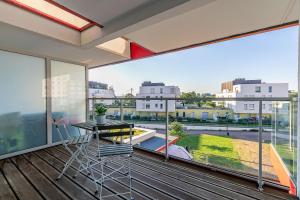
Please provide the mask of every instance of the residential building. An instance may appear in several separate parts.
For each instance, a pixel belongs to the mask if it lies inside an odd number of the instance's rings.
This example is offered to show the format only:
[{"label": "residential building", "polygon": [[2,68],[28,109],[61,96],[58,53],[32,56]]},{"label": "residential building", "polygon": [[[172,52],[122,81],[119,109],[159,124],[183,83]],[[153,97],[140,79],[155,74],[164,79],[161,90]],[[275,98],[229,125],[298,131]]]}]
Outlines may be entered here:
[{"label": "residential building", "polygon": [[[155,112],[165,112],[165,101],[158,98],[175,98],[180,96],[180,90],[178,86],[167,86],[163,83],[153,83],[150,81],[147,81],[143,82],[139,89],[139,93],[136,96],[139,98],[157,98],[160,100],[137,100],[136,103],[136,110],[138,111]],[[168,111],[171,112],[175,112],[175,107],[176,101],[174,100],[169,100],[168,103]]]},{"label": "residential building", "polygon": [[[230,98],[251,97],[255,98],[260,97],[288,97],[288,83],[266,83],[258,80],[235,79],[235,80],[227,82],[221,84],[221,92],[215,96],[219,97]],[[224,107],[232,109],[234,113],[241,114],[257,114],[259,111],[259,102],[255,101],[227,101],[223,102],[215,102],[219,105],[223,104]],[[272,102],[268,101],[262,103],[262,110],[264,114],[272,114]]]},{"label": "residential building", "polygon": [[[96,98],[113,98],[117,97],[115,95],[114,89],[112,87],[108,87],[108,85],[103,83],[91,81],[89,81],[89,97],[91,98],[95,97]],[[114,100],[112,99],[107,99],[103,100],[98,100],[96,101],[100,101],[103,103],[107,105],[109,105],[113,104]]]}]

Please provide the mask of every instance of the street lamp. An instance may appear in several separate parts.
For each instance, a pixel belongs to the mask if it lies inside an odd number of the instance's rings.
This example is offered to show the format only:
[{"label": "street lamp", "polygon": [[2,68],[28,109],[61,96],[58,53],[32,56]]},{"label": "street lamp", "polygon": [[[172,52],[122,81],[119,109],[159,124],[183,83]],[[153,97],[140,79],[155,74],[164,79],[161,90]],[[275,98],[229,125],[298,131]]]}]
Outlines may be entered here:
[{"label": "street lamp", "polygon": [[225,113],[225,117],[227,124],[226,128],[227,136],[231,135],[229,133],[229,113],[227,112]]}]

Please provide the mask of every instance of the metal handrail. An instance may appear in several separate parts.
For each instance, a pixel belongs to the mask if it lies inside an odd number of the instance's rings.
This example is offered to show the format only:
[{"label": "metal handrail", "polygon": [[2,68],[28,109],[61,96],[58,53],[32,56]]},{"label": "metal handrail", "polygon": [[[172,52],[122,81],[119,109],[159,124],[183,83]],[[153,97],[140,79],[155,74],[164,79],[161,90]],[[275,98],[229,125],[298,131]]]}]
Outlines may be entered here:
[{"label": "metal handrail", "polygon": [[[126,100],[160,100],[165,102],[166,126],[166,146],[165,157],[167,161],[169,157],[168,152],[168,125],[169,127],[168,120],[169,122],[168,117],[169,113],[168,108],[168,100],[183,101],[191,100],[194,101],[245,101],[258,102],[259,104],[259,113],[258,111],[259,119],[259,134],[258,136],[259,148],[258,179],[257,178],[258,184],[258,189],[262,192],[264,183],[263,178],[263,174],[262,146],[262,133],[263,129],[262,124],[262,102],[269,101],[276,101],[276,102],[280,101],[291,102],[299,100],[297,99],[299,98],[291,97],[248,97],[226,98],[209,97],[193,98],[174,98],[164,97],[158,98],[148,97],[150,98],[140,97],[129,98],[121,97],[108,98],[104,97],[95,97],[91,98],[87,98],[88,101],[93,99],[93,104],[94,106],[96,100],[120,100],[121,104],[121,112],[123,109],[123,104],[122,102]],[[123,115],[123,111],[122,114],[120,115]]]},{"label": "metal handrail", "polygon": [[151,98],[139,97],[130,98],[120,97],[111,98],[103,97],[91,97],[93,98],[88,98],[88,100],[167,100],[184,101],[188,100],[201,101],[243,101],[295,101],[295,98],[289,97],[248,97],[228,98],[206,97],[200,98],[168,98],[170,97],[164,98],[166,97],[161,98],[157,98],[149,97]]}]

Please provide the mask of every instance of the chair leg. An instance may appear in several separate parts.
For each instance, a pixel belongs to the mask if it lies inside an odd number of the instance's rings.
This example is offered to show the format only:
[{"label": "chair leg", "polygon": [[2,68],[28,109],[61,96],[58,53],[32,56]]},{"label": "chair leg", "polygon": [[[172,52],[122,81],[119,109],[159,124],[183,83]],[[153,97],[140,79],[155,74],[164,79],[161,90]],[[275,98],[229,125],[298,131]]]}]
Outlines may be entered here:
[{"label": "chair leg", "polygon": [[[74,176],[72,177],[75,178],[81,171],[85,170],[89,173],[87,174],[90,175],[90,173],[88,169],[89,167],[89,160],[86,148],[86,146],[82,146],[79,150],[82,156],[82,159],[79,159],[77,155],[76,160],[79,164],[80,164]],[[84,163],[84,159],[85,161],[87,163]]]},{"label": "chair leg", "polygon": [[77,157],[78,151],[77,151],[74,153],[73,154],[70,158],[66,163],[63,170],[62,171],[56,179],[57,180],[59,180],[65,172],[70,166],[72,163],[76,158]]},{"label": "chair leg", "polygon": [[102,199],[102,192],[104,181],[104,176],[103,163],[101,163],[101,175],[100,184],[101,182],[100,189],[100,200]]},{"label": "chair leg", "polygon": [[134,200],[134,198],[132,194],[132,184],[131,169],[131,155],[129,158],[128,168],[129,182],[130,195],[130,199],[133,200]]}]

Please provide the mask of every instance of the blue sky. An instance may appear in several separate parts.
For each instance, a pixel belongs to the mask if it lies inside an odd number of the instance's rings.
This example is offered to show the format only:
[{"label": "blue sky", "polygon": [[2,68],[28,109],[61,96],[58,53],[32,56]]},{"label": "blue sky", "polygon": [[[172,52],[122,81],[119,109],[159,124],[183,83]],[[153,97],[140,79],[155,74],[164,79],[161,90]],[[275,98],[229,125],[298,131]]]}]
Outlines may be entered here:
[{"label": "blue sky", "polygon": [[127,93],[133,88],[133,94],[137,93],[140,85],[143,81],[162,82],[168,85],[178,85],[183,92],[194,91],[201,93],[219,93],[221,82],[232,80],[236,78],[261,79],[265,82],[280,82],[289,83],[289,89],[297,90],[297,72],[298,32],[298,27],[292,27],[262,34],[252,36],[186,50],[134,61],[104,67],[90,70],[89,74],[90,80],[106,83],[113,86],[117,95],[121,95]]}]

